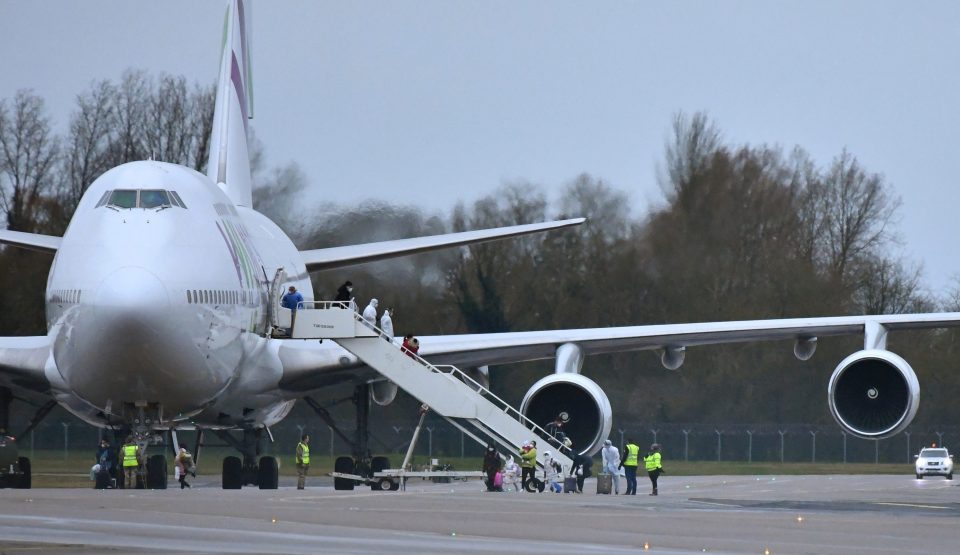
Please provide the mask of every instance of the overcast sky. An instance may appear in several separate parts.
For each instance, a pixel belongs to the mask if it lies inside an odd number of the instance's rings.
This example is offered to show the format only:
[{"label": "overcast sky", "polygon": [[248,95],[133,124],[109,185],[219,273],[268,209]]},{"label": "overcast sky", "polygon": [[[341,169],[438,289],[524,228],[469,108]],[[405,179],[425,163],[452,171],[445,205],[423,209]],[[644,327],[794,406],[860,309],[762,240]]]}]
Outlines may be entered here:
[{"label": "overcast sky", "polygon": [[[526,179],[556,190],[583,171],[630,192],[636,214],[662,200],[655,173],[674,112],[707,110],[731,143],[802,145],[824,166],[846,146],[868,170],[884,174],[903,200],[900,226],[908,257],[925,265],[926,282],[934,291],[947,286],[960,271],[956,240],[960,235],[960,184],[955,170],[960,148],[960,2],[798,1],[653,2],[513,1],[335,2],[306,0],[258,2],[252,7],[255,128],[271,166],[297,160],[309,178],[312,196],[350,204],[373,198],[446,212],[457,200],[472,201],[506,181]],[[225,3],[218,0],[147,2],[113,0],[57,1],[0,0],[0,99],[28,87],[47,99],[51,117],[65,126],[76,95],[98,79],[116,79],[130,66],[179,75],[206,84],[215,80]]]}]

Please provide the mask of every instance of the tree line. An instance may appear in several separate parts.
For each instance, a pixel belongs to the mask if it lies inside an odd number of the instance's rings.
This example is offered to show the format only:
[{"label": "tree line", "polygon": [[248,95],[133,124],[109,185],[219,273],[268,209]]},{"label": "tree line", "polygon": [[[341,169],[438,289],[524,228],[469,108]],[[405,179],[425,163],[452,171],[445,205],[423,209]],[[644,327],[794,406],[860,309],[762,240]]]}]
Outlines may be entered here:
[{"label": "tree line", "polygon": [[[901,313],[955,308],[959,303],[955,291],[936,296],[924,292],[919,264],[903,257],[895,225],[900,201],[892,185],[844,150],[823,166],[800,148],[729,143],[706,113],[676,114],[657,172],[662,201],[641,211],[630,206],[630,191],[587,173],[573,177],[553,199],[543,184],[520,181],[506,183],[474,203],[459,203],[446,214],[427,213],[417,207],[374,202],[358,207],[319,202],[298,212],[291,203],[304,204],[310,180],[295,163],[267,170],[261,166],[263,147],[253,139],[255,207],[276,221],[304,249],[584,216],[589,222],[573,229],[317,273],[313,282],[318,297],[331,297],[345,278],[354,282],[361,305],[374,296],[394,311],[396,331],[420,334],[474,333],[830,315]],[[41,97],[27,90],[0,102],[0,213],[9,229],[61,235],[83,191],[104,171],[123,162],[151,158],[204,170],[214,102],[213,86],[189,85],[184,78],[129,70],[118,82],[98,81],[78,95],[66,132],[56,134]],[[680,372],[666,371],[651,352],[605,355],[588,358],[584,372],[607,390],[618,417],[632,422],[829,423],[825,394],[828,377],[839,360],[862,345],[862,338],[823,339],[813,361],[795,361],[790,344],[741,344],[691,349]],[[944,422],[960,414],[952,401],[960,392],[960,383],[953,375],[958,336],[952,331],[896,333],[889,346],[907,358],[919,373],[924,398],[917,421]],[[42,298],[51,257],[5,247],[0,256],[0,336],[45,334]],[[553,369],[549,361],[491,369],[493,388],[517,404],[532,381]]]}]

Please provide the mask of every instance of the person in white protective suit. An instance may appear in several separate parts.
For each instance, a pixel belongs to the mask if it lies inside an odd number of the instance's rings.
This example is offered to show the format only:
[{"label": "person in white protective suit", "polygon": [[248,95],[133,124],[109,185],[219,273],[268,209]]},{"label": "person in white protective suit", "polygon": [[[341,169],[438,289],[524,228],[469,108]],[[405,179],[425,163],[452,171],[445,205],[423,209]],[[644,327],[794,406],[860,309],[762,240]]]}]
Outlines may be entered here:
[{"label": "person in white protective suit", "polygon": [[514,491],[519,492],[521,491],[520,482],[520,476],[521,472],[519,466],[511,455],[505,465],[503,471],[503,486],[505,492],[508,485],[513,485]]},{"label": "person in white protective suit", "polygon": [[376,327],[377,316],[377,312],[378,300],[374,298],[370,300],[370,301],[367,307],[363,310],[362,316],[365,322],[372,328]]},{"label": "person in white protective suit", "polygon": [[615,493],[617,495],[619,494],[620,474],[619,475],[620,455],[618,448],[612,445],[612,441],[608,439],[604,441],[604,446],[601,451],[602,455],[603,463],[602,471],[611,475]]},{"label": "person in white protective suit", "polygon": [[392,341],[394,336],[394,330],[391,313],[390,309],[385,309],[381,317],[380,322],[380,327],[386,336],[387,341]]},{"label": "person in white protective suit", "polygon": [[545,458],[544,471],[544,482],[548,485],[549,489],[557,493],[562,493],[562,465],[552,457],[552,453],[548,451],[544,453]]}]

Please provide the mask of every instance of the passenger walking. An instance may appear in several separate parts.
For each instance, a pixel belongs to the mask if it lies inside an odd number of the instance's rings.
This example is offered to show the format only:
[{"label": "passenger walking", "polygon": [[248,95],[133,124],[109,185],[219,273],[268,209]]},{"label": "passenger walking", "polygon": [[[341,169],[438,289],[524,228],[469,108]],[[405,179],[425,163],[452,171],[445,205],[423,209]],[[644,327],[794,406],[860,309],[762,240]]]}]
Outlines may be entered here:
[{"label": "passenger walking", "polygon": [[500,468],[500,458],[492,444],[488,444],[485,453],[483,460],[483,471],[487,476],[487,491],[496,491],[495,476]]},{"label": "passenger walking", "polygon": [[544,480],[550,490],[556,493],[561,493],[563,490],[561,482],[563,474],[562,466],[552,455],[549,450],[544,453],[545,458],[544,467]]},{"label": "passenger walking", "polygon": [[571,475],[576,477],[578,493],[583,493],[583,487],[585,479],[592,476],[592,458],[586,454],[578,453],[572,453],[573,465],[571,468]]},{"label": "passenger walking", "polygon": [[655,443],[650,446],[650,451],[647,456],[643,457],[645,468],[651,481],[652,487],[652,491],[649,495],[654,496],[658,496],[658,489],[657,482],[659,475],[663,473],[661,461],[662,459],[660,452],[661,448],[660,444]]},{"label": "passenger walking", "polygon": [[384,309],[383,315],[381,316],[380,323],[380,328],[384,333],[388,341],[393,341],[394,333],[394,329],[393,325],[392,316],[390,309]]},{"label": "passenger walking", "polygon": [[122,462],[124,474],[124,489],[135,489],[137,485],[137,478],[141,463],[141,450],[138,444],[134,442],[133,436],[128,436],[126,441],[121,449],[123,458]]},{"label": "passenger walking", "polygon": [[610,474],[613,482],[615,494],[618,495],[620,482],[619,478],[620,456],[619,451],[616,447],[612,445],[612,441],[608,439],[604,441],[604,446],[601,451],[603,463],[603,472]]},{"label": "passenger walking", "polygon": [[376,328],[377,314],[378,300],[374,298],[370,300],[368,306],[364,310],[362,314],[363,319],[366,323],[366,324],[372,328]]},{"label": "passenger walking", "polygon": [[520,469],[512,455],[508,459],[503,470],[504,489],[506,490],[507,484],[512,485],[516,492],[521,492],[520,479]]},{"label": "passenger walking", "polygon": [[188,473],[192,474],[195,478],[195,467],[193,461],[192,455],[187,451],[185,447],[181,447],[174,461],[176,470],[176,472],[181,489],[192,487],[186,480],[186,477]]},{"label": "passenger walking", "polygon": [[310,457],[309,444],[310,436],[307,434],[303,434],[300,441],[297,446],[296,451],[296,463],[298,475],[297,489],[301,490],[305,489],[305,482],[310,463]]},{"label": "passenger walking", "polygon": [[529,441],[520,449],[521,467],[521,486],[524,491],[529,491],[527,485],[530,480],[536,480],[535,474],[537,457],[536,445],[534,441]]},{"label": "passenger walking", "polygon": [[348,280],[338,288],[335,300],[341,302],[341,308],[352,308],[352,298],[353,284]]},{"label": "passenger walking", "polygon": [[412,358],[417,358],[420,345],[418,340],[411,334],[405,335],[402,343],[401,350],[406,354]]},{"label": "passenger walking", "polygon": [[636,495],[636,487],[637,489],[636,476],[637,468],[639,460],[640,447],[628,439],[624,449],[626,456],[620,465],[624,469],[626,478],[627,485],[625,495]]},{"label": "passenger walking", "polygon": [[281,306],[290,310],[291,312],[291,328],[288,335],[292,335],[293,329],[295,322],[297,310],[301,309],[304,300],[302,294],[297,291],[296,287],[291,285],[289,288],[287,293],[281,298]]}]

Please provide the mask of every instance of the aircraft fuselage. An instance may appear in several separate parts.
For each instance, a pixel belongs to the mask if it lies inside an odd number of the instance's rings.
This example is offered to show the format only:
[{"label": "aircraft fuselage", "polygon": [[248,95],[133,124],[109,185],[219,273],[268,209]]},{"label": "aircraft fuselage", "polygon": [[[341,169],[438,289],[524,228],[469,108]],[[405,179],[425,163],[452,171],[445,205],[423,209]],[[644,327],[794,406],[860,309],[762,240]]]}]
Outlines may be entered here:
[{"label": "aircraft fuselage", "polygon": [[209,177],[182,166],[159,162],[131,162],[108,171],[91,185],[79,204],[52,265],[47,284],[46,313],[52,356],[47,373],[61,403],[79,416],[94,423],[120,422],[126,407],[158,407],[152,426],[165,427],[178,423],[216,426],[234,424],[240,411],[251,421],[268,425],[284,416],[293,402],[273,395],[257,396],[279,380],[281,369],[267,338],[270,283],[277,268],[284,267],[288,277],[285,283],[297,286],[307,300],[314,298],[310,281],[295,245],[272,221],[249,208],[236,206]]}]

